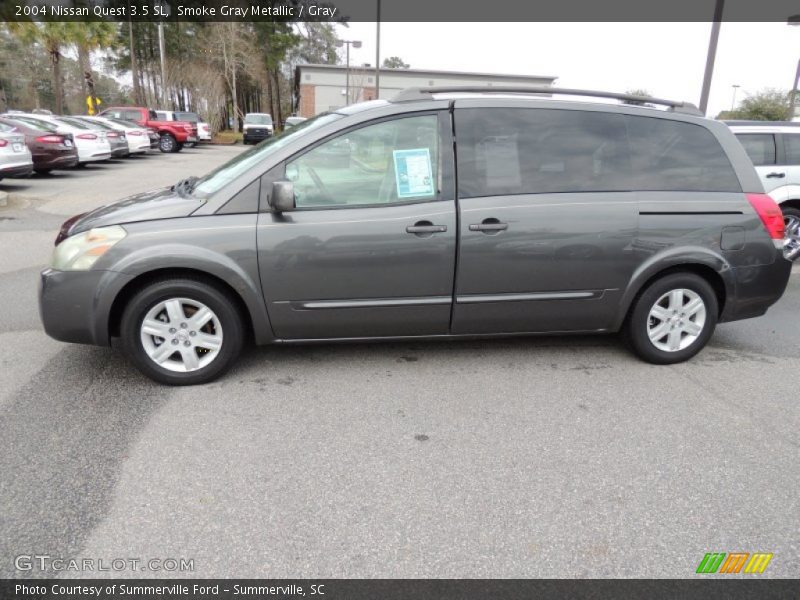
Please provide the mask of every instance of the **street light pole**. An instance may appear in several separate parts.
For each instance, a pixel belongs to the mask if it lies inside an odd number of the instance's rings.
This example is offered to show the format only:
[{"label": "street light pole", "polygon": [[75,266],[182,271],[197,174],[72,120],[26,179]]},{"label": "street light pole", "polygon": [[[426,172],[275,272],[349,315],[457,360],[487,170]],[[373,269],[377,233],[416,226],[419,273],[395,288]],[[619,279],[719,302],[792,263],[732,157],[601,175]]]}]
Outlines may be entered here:
[{"label": "street light pole", "polygon": [[341,47],[342,45],[346,45],[346,105],[350,105],[350,86],[349,82],[350,78],[350,48],[351,44],[355,48],[359,48],[363,45],[361,41],[351,40],[339,40],[335,43],[337,47]]},{"label": "street light pole", "polygon": [[163,26],[163,21],[159,21],[158,26],[159,50],[160,55],[161,77],[161,102],[162,108],[166,108],[166,74],[165,51],[165,44]]},{"label": "street light pole", "polygon": [[[799,59],[790,97],[790,104],[788,114],[788,118],[790,121],[794,119],[796,108],[796,100],[798,88],[798,83],[800,79],[800,61]],[[800,13],[789,17],[786,23],[791,26],[800,26]]]},{"label": "street light pole", "polygon": [[380,28],[381,6],[381,0],[377,0],[376,39],[376,50],[375,73],[375,99],[379,99],[379,92],[380,86],[379,82],[380,76]]},{"label": "street light pole", "polygon": [[741,86],[738,84],[734,84],[732,85],[733,91],[731,107],[731,111],[733,111],[735,107],[736,94],[738,89]]}]

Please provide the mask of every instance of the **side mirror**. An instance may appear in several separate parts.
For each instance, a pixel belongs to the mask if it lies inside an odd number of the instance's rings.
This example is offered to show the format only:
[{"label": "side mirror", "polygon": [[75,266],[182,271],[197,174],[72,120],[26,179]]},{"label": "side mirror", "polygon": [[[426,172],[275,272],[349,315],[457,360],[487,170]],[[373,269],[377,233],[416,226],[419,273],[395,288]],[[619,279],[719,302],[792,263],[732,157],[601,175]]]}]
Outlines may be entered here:
[{"label": "side mirror", "polygon": [[295,196],[292,181],[281,180],[273,182],[270,200],[270,206],[277,212],[284,212],[294,210],[295,206]]}]

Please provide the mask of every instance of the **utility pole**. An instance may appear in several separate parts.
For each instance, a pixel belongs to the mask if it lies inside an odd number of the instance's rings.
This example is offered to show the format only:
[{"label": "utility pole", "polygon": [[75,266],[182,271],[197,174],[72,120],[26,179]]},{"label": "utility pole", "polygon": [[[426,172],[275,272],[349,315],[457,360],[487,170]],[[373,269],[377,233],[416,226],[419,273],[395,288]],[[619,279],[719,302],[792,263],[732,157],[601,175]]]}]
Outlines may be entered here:
[{"label": "utility pole", "polygon": [[708,100],[710,91],[710,87],[713,74],[716,53],[724,5],[724,0],[716,0],[714,15],[707,57],[700,101],[699,106],[700,111],[705,115],[707,111]]},{"label": "utility pole", "polygon": [[376,49],[375,72],[375,99],[379,99],[380,82],[379,84],[380,74],[380,31],[381,9],[381,0],[377,0],[376,38]]},{"label": "utility pole", "polygon": [[167,106],[166,97],[167,99],[166,80],[165,44],[163,26],[163,21],[159,21],[158,26],[159,47],[161,74],[161,108],[166,108]]}]

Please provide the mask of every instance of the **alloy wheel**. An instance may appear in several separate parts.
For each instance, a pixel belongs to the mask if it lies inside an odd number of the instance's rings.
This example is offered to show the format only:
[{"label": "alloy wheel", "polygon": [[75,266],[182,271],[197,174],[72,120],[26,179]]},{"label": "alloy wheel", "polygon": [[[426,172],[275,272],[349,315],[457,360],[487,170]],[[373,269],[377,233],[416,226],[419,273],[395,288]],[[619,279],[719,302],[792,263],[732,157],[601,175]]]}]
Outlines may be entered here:
[{"label": "alloy wheel", "polygon": [[800,255],[800,216],[792,214],[784,214],[785,231],[784,254],[789,260],[796,260]]},{"label": "alloy wheel", "polygon": [[210,308],[201,302],[186,298],[171,298],[159,302],[149,309],[140,325],[140,339],[146,355],[155,363],[161,367],[174,372],[189,372],[204,368],[219,355],[223,342],[223,333],[220,320]]},{"label": "alloy wheel", "polygon": [[647,321],[647,335],[653,345],[660,350],[667,352],[675,352],[685,349],[694,343],[702,333],[706,320],[706,305],[700,295],[689,289],[682,288],[668,291],[661,296],[650,309]]}]

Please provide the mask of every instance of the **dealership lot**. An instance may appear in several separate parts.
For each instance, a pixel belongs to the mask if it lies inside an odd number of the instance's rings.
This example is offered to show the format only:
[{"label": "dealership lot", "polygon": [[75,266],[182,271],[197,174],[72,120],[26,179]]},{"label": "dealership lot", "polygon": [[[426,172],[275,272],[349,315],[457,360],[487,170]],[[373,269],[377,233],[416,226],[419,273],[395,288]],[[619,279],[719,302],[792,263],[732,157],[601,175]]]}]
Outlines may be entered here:
[{"label": "dealership lot", "polygon": [[[639,362],[612,337],[564,337],[484,341],[258,348],[248,351],[232,374],[208,386],[178,389],[161,387],[142,377],[114,350],[56,343],[43,334],[36,311],[36,276],[47,261],[58,225],[66,217],[129,194],[199,175],[243,150],[217,146],[128,160],[123,168],[106,163],[56,176],[0,182],[0,189],[11,194],[8,208],[0,208],[0,361],[5,375],[0,395],[0,507],[0,576],[53,576],[54,571],[15,571],[14,557],[32,554],[88,558],[193,559],[195,577],[689,577],[706,552],[774,552],[765,576],[796,577],[800,564],[797,532],[800,426],[797,392],[800,327],[800,279],[796,268],[784,298],[761,319],[721,325],[707,349],[689,363],[664,368]],[[138,576],[188,575],[180,572],[135,571]]]}]

